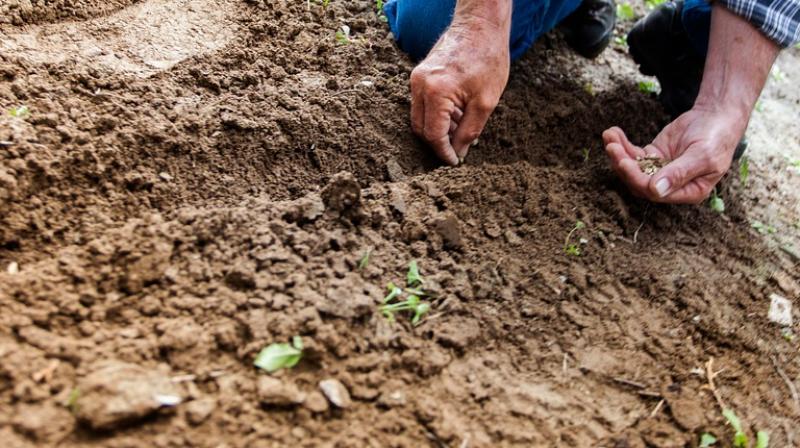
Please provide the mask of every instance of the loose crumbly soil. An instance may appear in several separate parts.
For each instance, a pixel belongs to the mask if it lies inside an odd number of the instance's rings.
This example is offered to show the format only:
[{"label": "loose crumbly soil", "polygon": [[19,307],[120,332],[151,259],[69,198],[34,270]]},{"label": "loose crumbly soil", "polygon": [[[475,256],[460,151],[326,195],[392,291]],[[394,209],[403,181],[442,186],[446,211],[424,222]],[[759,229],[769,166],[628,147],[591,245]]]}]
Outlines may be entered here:
[{"label": "loose crumbly soil", "polygon": [[[771,292],[799,303],[798,236],[800,175],[786,163],[799,153],[797,120],[780,128],[784,155],[765,155],[775,125],[798,115],[798,91],[772,83],[751,128],[750,179],[744,188],[733,170],[719,189],[728,209],[722,216],[703,206],[667,207],[632,198],[606,165],[599,134],[610,125],[622,125],[636,142],[652,138],[667,120],[654,97],[637,92],[635,67],[618,45],[592,63],[574,57],[555,33],[544,38],[514,67],[509,87],[480,141],[460,168],[442,168],[408,129],[408,77],[413,64],[398,51],[370,1],[333,1],[327,9],[303,1],[157,0],[103,2],[64,0],[57,2],[11,2],[0,29],[0,110],[28,104],[30,117],[0,117],[0,434],[5,446],[453,446],[693,446],[702,432],[731,437],[708,385],[705,364],[712,358],[718,395],[753,431],[768,430],[774,446],[800,446],[800,406],[790,391],[800,385],[799,337],[790,342],[766,316]],[[386,282],[402,280],[409,260],[417,259],[428,288],[436,293],[431,311],[417,328],[402,316],[392,325],[377,312]],[[301,335],[306,347],[301,364],[269,381],[251,364],[262,346]],[[344,409],[328,406],[317,391],[325,378],[341,381],[353,401]],[[579,257],[564,254],[564,238],[578,219],[587,225],[573,236],[584,240]],[[797,78],[798,51],[788,51],[780,61],[787,76]],[[152,390],[179,396],[183,403],[158,409]],[[344,22],[351,27],[353,43],[337,46],[333,32]],[[750,227],[752,218],[771,223],[778,232],[765,237]],[[370,249],[370,264],[359,270],[359,259]]]}]

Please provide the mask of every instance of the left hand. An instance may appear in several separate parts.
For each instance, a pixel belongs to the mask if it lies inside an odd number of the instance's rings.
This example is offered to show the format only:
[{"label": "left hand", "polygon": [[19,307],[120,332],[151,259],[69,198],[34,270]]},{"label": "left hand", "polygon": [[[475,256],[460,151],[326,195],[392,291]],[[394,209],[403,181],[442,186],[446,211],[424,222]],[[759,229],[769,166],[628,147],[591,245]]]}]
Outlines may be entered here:
[{"label": "left hand", "polygon": [[[642,148],[632,144],[620,128],[612,127],[603,133],[604,142],[614,170],[618,174],[634,195],[648,199],[654,202],[669,203],[698,204],[705,200],[731,165],[733,154],[747,126],[747,117],[736,116],[722,111],[694,108],[680,116],[664,128],[650,144]],[[656,154],[668,164],[651,176],[642,173],[635,157]]]}]

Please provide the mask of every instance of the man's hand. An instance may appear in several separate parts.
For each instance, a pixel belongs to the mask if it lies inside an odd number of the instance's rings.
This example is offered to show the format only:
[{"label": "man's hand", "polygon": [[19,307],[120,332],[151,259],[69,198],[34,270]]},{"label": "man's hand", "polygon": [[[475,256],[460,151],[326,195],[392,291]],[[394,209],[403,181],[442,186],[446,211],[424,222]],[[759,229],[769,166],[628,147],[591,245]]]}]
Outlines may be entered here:
[{"label": "man's hand", "polygon": [[451,165],[457,165],[466,155],[470,145],[481,133],[490,115],[499,101],[508,79],[510,63],[509,42],[511,19],[511,0],[459,0],[453,22],[428,55],[411,73],[411,119],[413,131],[429,143],[441,159]]},{"label": "man's hand", "polygon": [[[747,117],[729,116],[723,113],[692,109],[679,117],[663,129],[650,145],[641,148],[631,143],[620,128],[614,127],[605,131],[603,137],[613,168],[634,194],[655,202],[676,203],[699,203],[708,197],[714,187],[730,166],[734,151],[747,124]],[[636,157],[654,155],[671,162],[651,177],[641,172]]]},{"label": "man's hand", "polygon": [[[719,5],[714,5],[712,12],[709,47],[701,87],[693,108],[665,127],[651,144],[641,148],[631,144],[621,129],[614,127],[605,131],[603,137],[613,167],[633,193],[656,202],[679,203],[698,203],[703,201],[730,166],[734,150],[745,131],[752,111],[779,50],[778,46],[743,19]],[[657,154],[670,163],[650,177],[641,172],[635,159],[646,154]]]}]

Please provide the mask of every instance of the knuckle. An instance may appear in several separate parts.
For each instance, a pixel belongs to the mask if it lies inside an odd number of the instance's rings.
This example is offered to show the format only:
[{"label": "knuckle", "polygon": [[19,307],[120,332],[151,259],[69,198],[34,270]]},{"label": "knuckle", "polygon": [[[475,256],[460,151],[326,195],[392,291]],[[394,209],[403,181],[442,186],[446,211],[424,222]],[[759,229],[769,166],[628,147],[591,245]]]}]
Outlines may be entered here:
[{"label": "knuckle", "polygon": [[490,98],[484,97],[480,97],[476,100],[476,104],[475,106],[478,112],[486,114],[491,113],[494,109],[496,105],[496,102]]}]

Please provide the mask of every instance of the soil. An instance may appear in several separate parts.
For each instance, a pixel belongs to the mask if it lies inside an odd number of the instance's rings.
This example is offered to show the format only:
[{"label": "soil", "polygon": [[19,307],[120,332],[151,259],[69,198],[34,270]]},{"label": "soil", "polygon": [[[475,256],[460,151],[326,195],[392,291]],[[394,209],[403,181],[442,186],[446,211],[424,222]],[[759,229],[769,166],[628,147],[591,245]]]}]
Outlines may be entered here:
[{"label": "soil", "polygon": [[[791,394],[800,384],[800,340],[767,319],[770,293],[779,293],[800,307],[798,270],[800,174],[787,161],[800,159],[797,90],[772,80],[751,125],[750,176],[745,186],[733,169],[718,189],[727,206],[723,216],[704,206],[671,207],[651,204],[632,197],[607,166],[600,133],[618,124],[638,143],[653,137],[667,120],[654,96],[638,92],[636,69],[621,46],[610,48],[595,62],[574,57],[556,32],[544,37],[513,69],[509,87],[479,143],[458,168],[443,168],[408,129],[408,76],[414,65],[398,51],[370,1],[332,1],[326,9],[312,2],[213,0],[80,1],[5,3],[0,28],[0,110],[27,104],[29,117],[0,117],[0,267],[0,397],[0,438],[6,446],[487,446],[693,446],[704,431],[730,439],[719,405],[733,408],[751,432],[768,430],[773,446],[800,446],[800,404]],[[403,282],[409,261],[417,259],[432,308],[416,327],[405,314],[390,323],[378,312],[387,282]],[[269,375],[252,365],[262,347],[301,335],[305,352],[298,366]],[[579,257],[564,254],[564,239],[578,219],[586,224],[573,237],[582,243]],[[786,77],[797,77],[800,52],[788,49],[779,62]],[[338,45],[333,34],[343,22],[350,27],[352,44]],[[754,218],[775,226],[777,233],[765,236],[750,227]],[[710,391],[706,368],[710,361],[719,400]],[[782,153],[769,146],[780,133]]]}]

